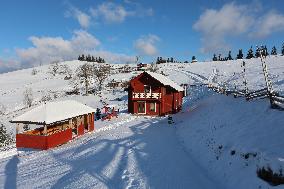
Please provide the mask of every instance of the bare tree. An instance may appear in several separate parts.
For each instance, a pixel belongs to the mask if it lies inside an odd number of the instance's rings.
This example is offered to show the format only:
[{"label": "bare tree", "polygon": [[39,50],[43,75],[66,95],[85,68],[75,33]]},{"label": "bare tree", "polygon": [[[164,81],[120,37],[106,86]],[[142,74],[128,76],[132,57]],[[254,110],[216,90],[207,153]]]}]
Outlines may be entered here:
[{"label": "bare tree", "polygon": [[69,85],[72,89],[73,90],[69,91],[65,92],[69,95],[74,94],[78,95],[79,93],[80,95],[80,81],[76,75],[75,74],[75,78],[74,76],[71,80],[70,78]]},{"label": "bare tree", "polygon": [[87,63],[83,64],[83,65],[78,67],[76,71],[76,75],[78,80],[79,80],[79,82],[85,86],[85,95],[87,95],[89,90],[89,86],[90,86],[93,79],[93,66]]},{"label": "bare tree", "polygon": [[49,68],[49,73],[51,73],[54,77],[58,72],[59,68],[60,68],[58,63],[60,62],[57,61],[53,61],[55,62],[52,62]]},{"label": "bare tree", "polygon": [[157,72],[159,69],[156,63],[152,63],[149,68],[148,70],[152,72]]},{"label": "bare tree", "polygon": [[127,73],[131,72],[131,66],[130,68],[129,63],[127,63],[123,66],[122,70],[123,68],[122,73]]},{"label": "bare tree", "polygon": [[33,92],[31,88],[28,88],[24,91],[23,96],[23,101],[24,105],[28,106],[26,107],[31,107],[33,100]]},{"label": "bare tree", "polygon": [[0,115],[4,115],[7,109],[6,108],[1,102],[0,104]]},{"label": "bare tree", "polygon": [[73,72],[69,66],[68,65],[64,65],[63,68],[65,76],[65,78],[63,79],[67,80],[71,79],[73,74]]},{"label": "bare tree", "polygon": [[109,65],[101,65],[94,68],[94,78],[96,82],[95,82],[97,86],[98,91],[101,91],[104,83],[105,81],[108,77],[110,73],[110,71],[111,69]]}]

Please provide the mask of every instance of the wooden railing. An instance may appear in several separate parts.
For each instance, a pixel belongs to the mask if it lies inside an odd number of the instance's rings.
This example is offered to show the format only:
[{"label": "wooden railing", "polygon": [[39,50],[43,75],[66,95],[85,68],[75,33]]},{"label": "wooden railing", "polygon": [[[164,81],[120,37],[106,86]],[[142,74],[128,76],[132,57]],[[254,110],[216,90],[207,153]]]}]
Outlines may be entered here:
[{"label": "wooden railing", "polygon": [[133,99],[160,99],[161,97],[161,93],[136,93],[134,92],[132,96]]}]

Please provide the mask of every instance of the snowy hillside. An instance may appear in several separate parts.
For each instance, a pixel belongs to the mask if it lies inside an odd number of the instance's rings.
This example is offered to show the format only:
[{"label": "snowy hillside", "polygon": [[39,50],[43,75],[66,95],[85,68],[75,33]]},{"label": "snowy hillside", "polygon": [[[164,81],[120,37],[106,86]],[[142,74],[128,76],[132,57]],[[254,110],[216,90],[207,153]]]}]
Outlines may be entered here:
[{"label": "snowy hillside", "polygon": [[[284,168],[284,154],[283,147],[284,119],[283,112],[269,108],[269,103],[267,99],[248,101],[242,98],[236,98],[215,93],[204,86],[189,87],[189,96],[184,98],[183,111],[173,116],[174,124],[169,125],[166,117],[139,117],[127,114],[127,93],[121,88],[111,90],[106,88],[100,96],[67,95],[66,91],[70,89],[69,80],[64,80],[64,75],[58,74],[54,76],[49,73],[49,66],[36,67],[38,74],[32,75],[33,68],[0,75],[0,103],[5,114],[0,116],[0,120],[10,132],[15,133],[14,125],[8,122],[15,116],[28,110],[23,104],[23,93],[26,88],[32,88],[34,99],[33,107],[40,103],[41,99],[48,92],[52,96],[51,100],[73,99],[95,108],[101,108],[103,103],[117,104],[122,111],[118,118],[106,122],[99,121],[95,122],[96,131],[81,137],[69,143],[48,151],[33,151],[23,152],[18,158],[14,147],[7,151],[0,151],[0,188],[147,188],[231,188],[235,189],[244,188],[272,188],[269,184],[257,177],[256,170],[265,166],[269,166],[276,172]],[[185,84],[196,85],[214,82],[232,89],[236,86],[240,90],[244,89],[242,69],[242,60],[221,62],[202,62],[191,64],[164,64],[158,65],[160,71],[179,84]],[[268,67],[274,90],[283,94],[284,90],[284,56],[267,57]],[[264,88],[265,84],[260,59],[246,60],[246,75],[249,91]],[[106,83],[112,80],[126,81],[140,72],[122,73],[114,71]],[[75,61],[59,63],[61,65],[67,65],[74,71],[83,62]],[[111,65],[117,69],[125,65]],[[284,188],[283,184],[273,188]]]}]

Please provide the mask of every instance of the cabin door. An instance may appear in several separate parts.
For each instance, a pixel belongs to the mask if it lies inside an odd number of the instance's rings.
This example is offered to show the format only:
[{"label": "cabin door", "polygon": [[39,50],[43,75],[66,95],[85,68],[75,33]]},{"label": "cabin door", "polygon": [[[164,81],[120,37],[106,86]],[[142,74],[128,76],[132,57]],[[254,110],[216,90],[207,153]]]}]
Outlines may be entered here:
[{"label": "cabin door", "polygon": [[139,114],[146,114],[146,102],[144,101],[138,101],[137,104],[137,109]]}]

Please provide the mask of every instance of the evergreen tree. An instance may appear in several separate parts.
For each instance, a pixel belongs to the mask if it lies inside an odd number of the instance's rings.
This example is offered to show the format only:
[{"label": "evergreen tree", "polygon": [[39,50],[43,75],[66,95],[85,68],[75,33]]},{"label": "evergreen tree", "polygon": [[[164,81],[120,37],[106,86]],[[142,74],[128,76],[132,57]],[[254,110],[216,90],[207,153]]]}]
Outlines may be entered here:
[{"label": "evergreen tree", "polygon": [[95,59],[93,55],[91,58],[91,62],[95,62]]},{"label": "evergreen tree", "polygon": [[82,54],[81,59],[81,61],[85,61],[85,57],[84,54]]},{"label": "evergreen tree", "polygon": [[91,58],[90,54],[89,54],[86,59],[88,59],[85,61],[91,62],[92,58]]},{"label": "evergreen tree", "polygon": [[254,54],[252,48],[252,47],[248,50],[247,57],[245,58],[249,59],[254,58]]},{"label": "evergreen tree", "polygon": [[282,51],[281,49],[282,53],[282,56],[284,56],[284,42],[282,45]]},{"label": "evergreen tree", "polygon": [[174,61],[173,57],[171,57],[170,62],[173,63]]},{"label": "evergreen tree", "polygon": [[259,58],[261,54],[261,49],[258,47],[257,47],[255,55],[256,58]]},{"label": "evergreen tree", "polygon": [[8,134],[6,129],[2,123],[0,126],[0,147],[6,146],[12,142],[12,137]]},{"label": "evergreen tree", "polygon": [[160,63],[159,58],[160,57],[157,57],[156,64],[159,64]]},{"label": "evergreen tree", "polygon": [[239,52],[237,56],[237,59],[243,59],[243,54],[242,49],[239,49]]},{"label": "evergreen tree", "polygon": [[191,63],[193,63],[197,62],[197,60],[195,56],[192,56],[192,60]]},{"label": "evergreen tree", "polygon": [[211,60],[216,61],[218,60],[216,56],[216,54],[214,54],[213,57],[214,58]]},{"label": "evergreen tree", "polygon": [[273,46],[271,53],[271,55],[277,55],[277,50],[275,46]]},{"label": "evergreen tree", "polygon": [[81,56],[79,54],[78,59],[79,60],[81,60]]},{"label": "evergreen tree", "polygon": [[227,58],[227,60],[233,60],[232,55],[231,57],[231,52],[230,50]]},{"label": "evergreen tree", "polygon": [[263,47],[263,53],[262,51],[263,55],[264,56],[268,56],[269,55],[266,45]]},{"label": "evergreen tree", "polygon": [[218,61],[221,61],[221,54],[219,54],[218,59]]}]

